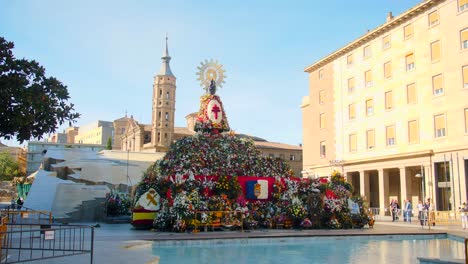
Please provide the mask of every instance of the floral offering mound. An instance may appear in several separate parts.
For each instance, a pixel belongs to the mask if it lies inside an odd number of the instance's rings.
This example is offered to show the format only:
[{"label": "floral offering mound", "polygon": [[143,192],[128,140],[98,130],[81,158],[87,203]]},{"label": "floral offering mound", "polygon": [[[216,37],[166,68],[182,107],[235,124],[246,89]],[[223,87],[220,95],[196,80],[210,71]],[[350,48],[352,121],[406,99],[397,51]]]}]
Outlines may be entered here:
[{"label": "floral offering mound", "polygon": [[212,134],[206,133],[198,133],[192,137],[186,137],[179,140],[171,145],[170,149],[162,159],[154,164],[150,173],[160,176],[171,176],[179,174],[184,175],[192,175],[219,176],[225,175],[234,176],[261,176],[276,177],[274,176],[286,177],[293,176],[293,172],[288,165],[278,158],[272,158],[263,156],[256,148],[253,140],[246,138],[240,138],[233,133]]},{"label": "floral offering mound", "polygon": [[155,168],[151,168],[145,175],[136,192],[140,194],[151,188],[160,194],[158,201],[160,208],[154,220],[154,228],[163,231],[172,231],[181,232],[209,226],[241,227],[245,229],[266,228],[293,228],[336,229],[362,227],[367,224],[370,219],[365,202],[359,197],[352,197],[352,187],[339,173],[335,173],[329,181],[325,179],[305,179],[301,180],[285,177],[276,177],[270,199],[263,201],[247,201],[235,177],[221,176],[217,181],[209,180],[205,177],[159,176],[153,174]]}]

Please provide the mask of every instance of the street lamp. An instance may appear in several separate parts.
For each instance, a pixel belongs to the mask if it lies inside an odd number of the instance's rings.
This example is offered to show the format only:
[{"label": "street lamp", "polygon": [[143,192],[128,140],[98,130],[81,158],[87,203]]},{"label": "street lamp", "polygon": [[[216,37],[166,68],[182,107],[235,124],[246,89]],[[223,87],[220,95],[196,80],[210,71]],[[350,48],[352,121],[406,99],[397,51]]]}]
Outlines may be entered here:
[{"label": "street lamp", "polygon": [[421,173],[418,173],[414,176],[417,178],[421,178],[421,196],[422,196],[421,200],[424,201],[424,196],[425,198],[424,193],[424,173],[422,169],[422,165],[421,167]]}]

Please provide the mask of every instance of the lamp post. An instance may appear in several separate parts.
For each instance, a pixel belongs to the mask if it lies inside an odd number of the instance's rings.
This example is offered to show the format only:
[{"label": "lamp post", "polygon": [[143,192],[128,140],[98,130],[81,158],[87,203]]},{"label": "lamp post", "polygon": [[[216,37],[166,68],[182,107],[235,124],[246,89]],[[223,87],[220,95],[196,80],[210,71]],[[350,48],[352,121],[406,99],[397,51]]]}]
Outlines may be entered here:
[{"label": "lamp post", "polygon": [[425,186],[424,177],[424,168],[422,164],[421,166],[420,173],[418,173],[414,176],[417,178],[421,178],[421,201],[424,201]]},{"label": "lamp post", "polygon": [[130,180],[129,175],[129,154],[130,150],[128,148],[127,150],[127,158],[126,169],[127,185],[127,192],[129,195],[129,178]]}]

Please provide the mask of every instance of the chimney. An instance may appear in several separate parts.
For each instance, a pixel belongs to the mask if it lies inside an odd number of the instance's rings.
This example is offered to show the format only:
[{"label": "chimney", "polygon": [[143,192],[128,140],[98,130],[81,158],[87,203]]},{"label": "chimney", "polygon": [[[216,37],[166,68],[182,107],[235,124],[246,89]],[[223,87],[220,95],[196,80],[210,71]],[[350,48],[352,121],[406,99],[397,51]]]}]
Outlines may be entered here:
[{"label": "chimney", "polygon": [[386,20],[387,23],[391,21],[392,19],[393,21],[394,16],[393,18],[392,12],[388,12],[388,14]]}]

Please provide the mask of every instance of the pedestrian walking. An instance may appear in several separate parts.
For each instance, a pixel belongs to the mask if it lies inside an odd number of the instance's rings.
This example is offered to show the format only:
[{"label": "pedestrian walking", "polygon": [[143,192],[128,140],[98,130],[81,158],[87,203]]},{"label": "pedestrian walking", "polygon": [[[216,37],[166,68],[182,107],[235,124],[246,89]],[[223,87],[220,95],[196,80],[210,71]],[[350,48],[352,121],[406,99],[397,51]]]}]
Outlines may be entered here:
[{"label": "pedestrian walking", "polygon": [[425,206],[424,206],[422,201],[420,200],[417,206],[418,212],[418,219],[420,222],[421,226],[424,226],[425,222]]},{"label": "pedestrian walking", "polygon": [[408,198],[407,201],[405,205],[404,214],[405,212],[405,218],[407,222],[411,223],[412,209],[412,205],[410,200]]},{"label": "pedestrian walking", "polygon": [[398,221],[398,211],[400,208],[398,202],[398,201],[399,200],[395,199],[391,201],[390,207],[392,215],[392,220],[394,223],[397,219]]}]

